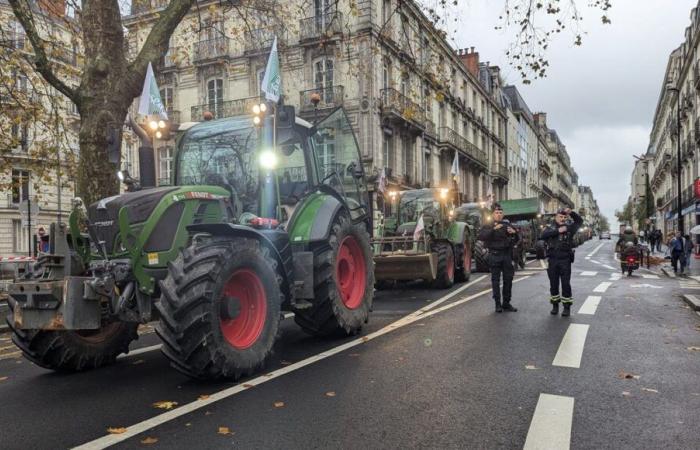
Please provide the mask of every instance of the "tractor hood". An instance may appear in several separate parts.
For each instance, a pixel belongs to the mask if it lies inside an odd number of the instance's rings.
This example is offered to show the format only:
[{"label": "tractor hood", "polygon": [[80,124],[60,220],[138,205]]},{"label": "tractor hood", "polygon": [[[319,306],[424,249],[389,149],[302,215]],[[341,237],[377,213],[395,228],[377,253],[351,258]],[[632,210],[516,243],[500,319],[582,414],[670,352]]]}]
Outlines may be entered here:
[{"label": "tractor hood", "polygon": [[88,217],[97,238],[105,243],[108,253],[112,253],[115,248],[116,238],[119,233],[118,216],[121,208],[126,207],[129,223],[134,224],[145,222],[155,208],[158,203],[165,195],[178,189],[177,187],[161,187],[126,193],[106,198],[92,204],[88,207]]}]

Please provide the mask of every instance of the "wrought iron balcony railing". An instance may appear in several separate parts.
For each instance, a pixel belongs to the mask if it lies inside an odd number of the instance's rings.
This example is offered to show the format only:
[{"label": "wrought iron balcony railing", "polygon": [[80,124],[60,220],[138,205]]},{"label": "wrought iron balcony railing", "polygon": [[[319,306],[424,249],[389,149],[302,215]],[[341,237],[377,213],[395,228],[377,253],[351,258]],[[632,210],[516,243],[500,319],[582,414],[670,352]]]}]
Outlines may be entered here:
[{"label": "wrought iron balcony railing", "polygon": [[278,44],[283,43],[287,41],[287,34],[286,30],[273,30],[269,28],[260,28],[251,30],[245,31],[244,36],[244,49],[245,53],[263,53],[270,50],[274,41],[276,35],[278,39]]},{"label": "wrought iron balcony railing", "polygon": [[319,99],[317,109],[332,108],[342,105],[344,101],[344,86],[340,85],[300,91],[300,111],[313,111],[315,108],[312,96],[318,93]]},{"label": "wrought iron balcony railing", "polygon": [[205,104],[191,107],[191,121],[199,121],[203,119],[203,114],[206,112],[211,112],[215,118],[233,117],[250,113],[254,104],[259,103],[260,99],[258,96],[240,99],[217,102],[209,102]]},{"label": "wrought iron balcony railing", "polygon": [[336,34],[342,33],[343,15],[337,11],[306,18],[300,20],[300,40],[303,41],[307,40],[329,38]]},{"label": "wrought iron balcony railing", "polygon": [[392,112],[406,121],[412,121],[424,127],[425,121],[425,112],[419,105],[397,90],[392,88],[387,88],[380,91],[382,103],[382,113],[388,113]]},{"label": "wrought iron balcony railing", "polygon": [[229,38],[219,37],[217,38],[200,41],[194,44],[193,59],[195,63],[218,58],[227,57],[229,53]]}]

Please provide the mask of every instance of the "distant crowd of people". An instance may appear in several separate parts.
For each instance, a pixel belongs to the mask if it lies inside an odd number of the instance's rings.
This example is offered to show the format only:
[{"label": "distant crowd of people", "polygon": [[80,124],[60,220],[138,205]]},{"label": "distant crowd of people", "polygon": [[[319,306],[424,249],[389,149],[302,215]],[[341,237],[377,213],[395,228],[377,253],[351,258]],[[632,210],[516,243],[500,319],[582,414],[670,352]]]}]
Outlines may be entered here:
[{"label": "distant crowd of people", "polygon": [[[680,274],[684,274],[688,268],[695,246],[689,234],[684,235],[679,231],[666,233],[665,237],[660,229],[656,229],[649,233],[648,240],[651,252],[667,252],[670,257],[674,273],[678,274],[680,264]],[[663,244],[667,246],[666,250],[661,249]]]}]

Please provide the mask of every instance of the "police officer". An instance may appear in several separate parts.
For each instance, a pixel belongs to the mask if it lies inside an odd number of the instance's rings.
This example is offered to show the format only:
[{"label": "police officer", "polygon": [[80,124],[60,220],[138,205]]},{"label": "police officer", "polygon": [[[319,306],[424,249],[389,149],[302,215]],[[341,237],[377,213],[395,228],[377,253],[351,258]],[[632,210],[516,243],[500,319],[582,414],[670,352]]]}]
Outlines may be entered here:
[{"label": "police officer", "polygon": [[[500,204],[496,203],[493,208],[493,225],[484,225],[479,232],[479,238],[489,250],[489,260],[492,284],[493,297],[495,302],[495,311],[499,313],[505,311],[517,312],[516,308],[511,305],[512,282],[514,274],[514,268],[512,258],[514,246],[520,239],[516,229],[503,217],[503,211]],[[500,286],[501,272],[503,276],[502,298]]]},{"label": "police officer", "polygon": [[[557,315],[559,311],[559,302],[563,304],[562,316],[569,316],[571,306],[573,302],[570,280],[571,276],[571,266],[574,254],[574,246],[573,239],[583,222],[582,218],[569,208],[558,211],[552,224],[547,227],[540,238],[548,244],[547,254],[549,266],[547,270],[550,282],[550,301],[553,307],[551,311],[551,315]],[[561,296],[558,288],[561,282]]]}]

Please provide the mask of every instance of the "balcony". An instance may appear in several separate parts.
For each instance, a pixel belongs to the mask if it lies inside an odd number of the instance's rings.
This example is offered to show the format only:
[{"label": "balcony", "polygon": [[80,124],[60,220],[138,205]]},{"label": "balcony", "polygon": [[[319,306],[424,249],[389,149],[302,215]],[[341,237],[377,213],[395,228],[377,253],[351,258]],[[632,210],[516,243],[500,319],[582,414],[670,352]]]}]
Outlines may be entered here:
[{"label": "balcony", "polygon": [[485,152],[481,150],[474,144],[468,141],[467,140],[466,149],[466,153],[470,156],[476,161],[481,163],[485,168],[488,162],[488,156]]},{"label": "balcony", "polygon": [[538,166],[540,169],[541,170],[548,175],[551,175],[551,169],[549,165],[546,161],[541,160],[538,162]]},{"label": "balcony", "polygon": [[448,127],[440,127],[438,130],[438,141],[443,144],[448,144],[481,165],[486,169],[488,158],[486,153],[480,150],[476,146],[460,135],[455,131]]},{"label": "balcony", "polygon": [[494,177],[502,179],[502,180],[507,182],[509,178],[509,175],[508,170],[506,166],[502,164],[492,164],[491,172]]},{"label": "balcony", "polygon": [[215,119],[245,115],[251,113],[253,105],[260,102],[260,98],[256,96],[236,100],[232,100],[193,106],[191,109],[191,121],[198,121],[202,120],[203,114],[208,111],[212,113]]},{"label": "balcony", "polygon": [[193,59],[193,63],[200,63],[228,57],[229,51],[229,38],[220,37],[218,38],[200,41],[194,44]]},{"label": "balcony", "polygon": [[300,20],[300,42],[313,41],[323,39],[329,39],[338,34],[342,34],[343,17],[341,13],[337,12],[333,12],[306,18]]},{"label": "balcony", "polygon": [[695,88],[700,90],[700,66],[696,63],[693,70],[694,78],[694,84]]},{"label": "balcony", "polygon": [[151,12],[162,9],[168,6],[170,2],[169,0],[134,0],[131,5],[131,10],[130,14],[134,15]]},{"label": "balcony", "polygon": [[426,118],[425,123],[425,133],[428,137],[435,138],[437,137],[437,131],[435,122],[433,120]]},{"label": "balcony", "polygon": [[[344,99],[344,86],[340,85],[325,88],[300,91],[300,113],[313,112],[317,109],[320,110],[330,108],[334,108],[343,105]],[[321,98],[316,107],[312,101],[312,95],[316,94]]]},{"label": "balcony", "polygon": [[176,56],[179,50],[178,48],[169,48],[168,52],[161,58],[158,61],[156,65],[156,72],[163,72],[173,70],[177,68],[176,60]]},{"label": "balcony", "polygon": [[551,198],[554,198],[554,192],[545,184],[543,184],[542,187],[542,192],[546,195]]},{"label": "balcony", "polygon": [[270,51],[276,34],[278,40],[278,44],[286,42],[287,38],[287,31],[278,31],[267,28],[260,28],[247,31],[244,34],[244,52],[248,55],[266,53]]},{"label": "balcony", "polygon": [[557,198],[568,207],[573,208],[574,206],[573,202],[571,200],[568,195],[564,191],[560,189],[557,193]]},{"label": "balcony", "polygon": [[422,108],[415,102],[411,100],[397,90],[392,88],[388,88],[380,90],[381,98],[381,112],[382,116],[397,123],[407,125],[415,131],[422,132],[425,128],[425,114]]}]

